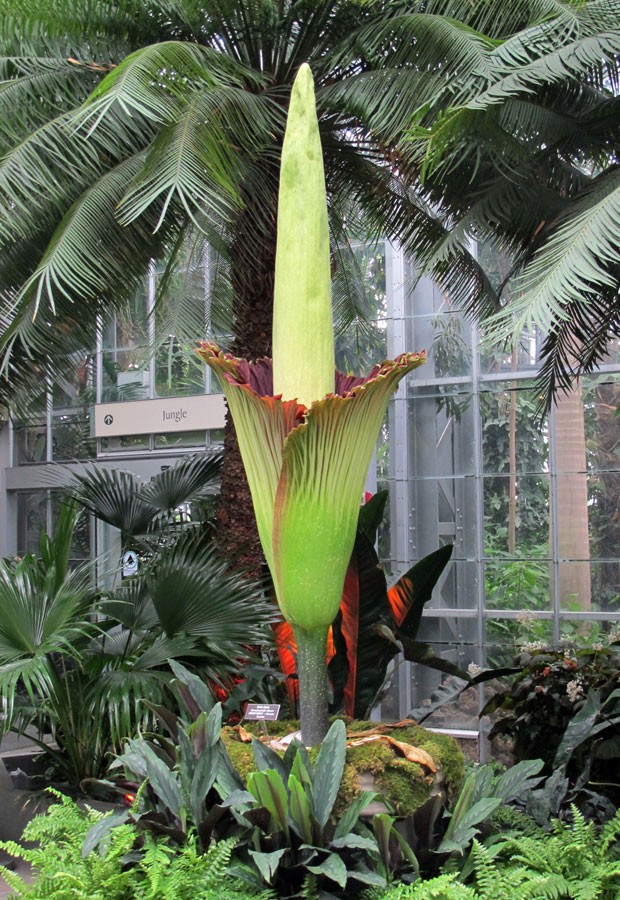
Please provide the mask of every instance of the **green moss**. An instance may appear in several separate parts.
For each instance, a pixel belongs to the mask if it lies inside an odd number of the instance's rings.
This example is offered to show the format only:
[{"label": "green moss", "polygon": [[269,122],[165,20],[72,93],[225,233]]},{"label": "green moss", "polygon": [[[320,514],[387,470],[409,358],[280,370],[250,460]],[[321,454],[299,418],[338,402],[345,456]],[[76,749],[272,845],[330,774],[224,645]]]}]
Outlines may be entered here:
[{"label": "green moss", "polygon": [[[348,747],[342,784],[334,810],[335,817],[340,816],[360,790],[359,776],[368,773],[375,779],[376,790],[385,796],[399,816],[406,816],[423,804],[436,785],[436,777],[419,764],[406,760],[385,743],[378,741],[356,747]],[[426,751],[432,758],[443,776],[443,787],[451,794],[458,792],[463,780],[465,768],[464,757],[456,741],[448,735],[431,733],[418,725],[394,730],[390,735],[398,741],[412,745]],[[231,728],[224,728],[222,734],[233,763],[244,780],[255,767],[251,744],[240,742],[237,731]],[[297,730],[298,723],[293,720],[268,724],[269,732],[274,738]],[[362,732],[376,727],[377,723],[345,720],[349,732]],[[255,723],[248,723],[247,730],[258,735],[263,734],[260,726]],[[313,763],[320,748],[311,748],[310,758]]]}]

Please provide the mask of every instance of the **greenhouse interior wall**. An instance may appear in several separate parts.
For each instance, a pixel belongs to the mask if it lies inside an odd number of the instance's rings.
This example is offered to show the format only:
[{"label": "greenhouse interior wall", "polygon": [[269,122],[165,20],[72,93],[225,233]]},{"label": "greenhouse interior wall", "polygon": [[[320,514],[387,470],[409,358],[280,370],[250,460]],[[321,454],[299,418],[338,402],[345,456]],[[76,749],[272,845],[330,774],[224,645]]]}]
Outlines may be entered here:
[{"label": "greenhouse interior wall", "polygon": [[[341,367],[358,369],[406,350],[427,350],[427,363],[406,377],[392,401],[376,452],[376,471],[369,473],[369,486],[388,489],[388,513],[379,538],[379,553],[392,581],[440,545],[453,544],[452,557],[425,611],[418,638],[431,644],[435,653],[469,671],[510,663],[524,645],[552,640],[597,641],[600,635],[620,627],[620,562],[618,536],[620,517],[620,365],[616,343],[597,373],[584,379],[541,420],[535,381],[541,341],[536,332],[524,334],[513,351],[490,346],[429,279],[417,277],[414,263],[390,243],[359,247],[359,263],[366,275],[371,325],[338,338],[337,355]],[[184,453],[221,444],[221,422],[183,431],[166,429],[103,438],[93,432],[94,415],[105,404],[125,404],[133,422],[140,422],[145,400],[191,398],[212,391],[208,376],[189,348],[171,334],[166,309],[152,313],[158,277],[155,269],[126,321],[116,321],[99,336],[97,349],[76,362],[76,380],[53,392],[47,407],[23,422],[14,422],[0,431],[1,476],[0,513],[7,524],[0,542],[2,556],[36,551],[41,529],[53,529],[63,482],[72,468],[93,460],[147,477],[173,464]],[[402,718],[426,704],[446,676],[432,669],[404,662],[397,666],[379,714],[386,719]],[[425,724],[481,739],[481,756],[485,756],[485,719],[479,720],[485,687],[471,689],[433,715]],[[86,521],[75,541],[75,560],[115,549],[118,537],[106,526]],[[196,335],[202,336],[208,293],[208,263],[190,273],[197,306]]]}]

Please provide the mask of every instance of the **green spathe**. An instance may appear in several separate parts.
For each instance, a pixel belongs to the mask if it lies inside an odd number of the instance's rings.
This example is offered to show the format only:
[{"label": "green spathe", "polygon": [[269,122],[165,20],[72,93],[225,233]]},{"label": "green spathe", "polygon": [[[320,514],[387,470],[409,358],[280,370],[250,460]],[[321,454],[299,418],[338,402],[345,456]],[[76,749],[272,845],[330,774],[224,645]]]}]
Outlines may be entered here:
[{"label": "green spathe", "polygon": [[281,394],[284,399],[295,399],[307,406],[334,391],[334,357],[329,232],[322,151],[317,119],[312,75],[308,64],[300,66],[292,91],[282,154],[279,190],[277,244],[275,272],[273,333],[273,363],[274,395]]}]

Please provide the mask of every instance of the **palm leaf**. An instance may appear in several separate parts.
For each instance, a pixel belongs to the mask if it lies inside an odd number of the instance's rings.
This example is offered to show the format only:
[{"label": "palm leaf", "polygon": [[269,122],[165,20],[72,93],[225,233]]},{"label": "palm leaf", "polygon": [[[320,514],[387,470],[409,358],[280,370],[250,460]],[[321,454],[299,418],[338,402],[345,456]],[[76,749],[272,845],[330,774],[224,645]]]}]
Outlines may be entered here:
[{"label": "palm leaf", "polygon": [[274,606],[263,599],[259,587],[238,573],[231,571],[226,563],[218,557],[215,549],[197,535],[187,532],[170,548],[165,549],[159,554],[155,568],[146,575],[151,596],[163,630],[169,636],[186,634],[203,639],[210,648],[216,648],[222,653],[244,657],[247,644],[260,644],[264,639],[266,626],[276,618]]},{"label": "palm leaf", "polygon": [[73,480],[76,486],[73,495],[78,502],[101,520],[117,528],[126,536],[140,535],[145,533],[158,512],[158,508],[140,496],[140,482],[132,473],[116,469],[92,465],[83,472],[73,474]]},{"label": "palm leaf", "polygon": [[536,325],[544,332],[567,318],[567,305],[577,302],[587,305],[589,296],[598,291],[615,291],[617,280],[613,273],[620,260],[618,245],[620,238],[620,172],[613,170],[604,173],[572,203],[564,215],[558,221],[547,241],[525,268],[513,289],[518,298],[488,322],[489,338],[497,341],[522,331],[524,327]]},{"label": "palm leaf", "polygon": [[165,511],[173,510],[184,502],[212,493],[217,483],[222,459],[221,450],[187,455],[174,466],[152,477],[148,483],[139,489],[138,493],[143,500],[160,510]]}]

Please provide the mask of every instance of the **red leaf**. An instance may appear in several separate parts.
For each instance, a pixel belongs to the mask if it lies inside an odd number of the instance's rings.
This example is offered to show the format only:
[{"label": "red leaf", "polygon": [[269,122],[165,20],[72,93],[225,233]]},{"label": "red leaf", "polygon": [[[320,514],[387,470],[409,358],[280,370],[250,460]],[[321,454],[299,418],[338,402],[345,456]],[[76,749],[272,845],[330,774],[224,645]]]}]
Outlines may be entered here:
[{"label": "red leaf", "polygon": [[387,596],[397,629],[401,625],[411,606],[413,597],[412,582],[407,576],[403,576],[388,592]]},{"label": "red leaf", "polygon": [[342,615],[341,630],[346,643],[348,667],[347,681],[344,689],[345,715],[353,717],[354,713],[356,689],[358,655],[357,656],[360,618],[359,609],[359,581],[356,557],[353,555],[349,564],[345,579],[340,609]]},{"label": "red leaf", "polygon": [[296,709],[298,700],[298,680],[296,677],[296,644],[291,625],[286,620],[272,625],[274,633],[276,648],[278,654],[281,670],[287,677],[286,685],[292,712]]}]

